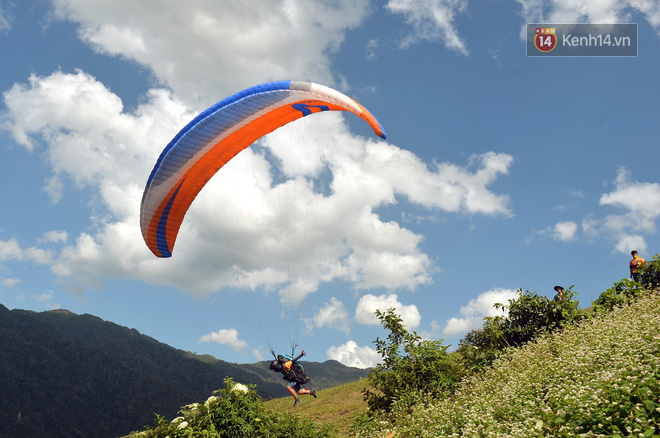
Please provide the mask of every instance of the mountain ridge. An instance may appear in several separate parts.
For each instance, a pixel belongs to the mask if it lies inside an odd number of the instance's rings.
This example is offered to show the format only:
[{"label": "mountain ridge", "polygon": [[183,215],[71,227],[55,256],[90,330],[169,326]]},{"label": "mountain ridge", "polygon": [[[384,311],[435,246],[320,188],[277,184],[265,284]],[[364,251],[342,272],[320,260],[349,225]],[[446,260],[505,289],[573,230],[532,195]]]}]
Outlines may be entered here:
[{"label": "mountain ridge", "polygon": [[[268,360],[249,364],[235,364],[207,355],[198,356],[191,352],[176,349],[136,330],[87,314],[79,315],[65,309],[37,312],[19,309],[9,310],[0,303],[0,350],[6,353],[0,356],[0,435],[8,437],[38,436],[43,437],[66,437],[119,436],[127,434],[138,426],[152,423],[155,415],[174,416],[183,405],[193,400],[204,400],[223,385],[224,378],[230,377],[238,382],[255,385],[260,396],[266,400],[287,394],[281,376],[268,370]],[[335,361],[328,361],[323,363],[305,362],[305,369],[313,378],[312,382],[316,388],[325,388],[356,380],[367,375],[369,370],[346,367]]]}]

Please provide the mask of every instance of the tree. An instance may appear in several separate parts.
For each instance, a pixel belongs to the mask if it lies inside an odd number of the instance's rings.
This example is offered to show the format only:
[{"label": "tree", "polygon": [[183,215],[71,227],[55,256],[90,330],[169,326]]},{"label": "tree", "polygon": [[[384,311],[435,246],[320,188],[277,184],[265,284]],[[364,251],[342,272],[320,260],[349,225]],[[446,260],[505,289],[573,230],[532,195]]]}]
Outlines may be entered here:
[{"label": "tree", "polygon": [[416,332],[409,332],[393,308],[383,313],[377,310],[376,315],[389,333],[386,340],[376,339],[374,344],[383,361],[372,369],[368,378],[374,390],[364,390],[364,398],[368,404],[370,413],[389,411],[392,404],[398,401],[413,404],[416,396],[421,394],[437,396],[453,391],[462,376],[462,367],[446,352],[448,346],[442,345],[442,340],[438,341],[422,340]]}]

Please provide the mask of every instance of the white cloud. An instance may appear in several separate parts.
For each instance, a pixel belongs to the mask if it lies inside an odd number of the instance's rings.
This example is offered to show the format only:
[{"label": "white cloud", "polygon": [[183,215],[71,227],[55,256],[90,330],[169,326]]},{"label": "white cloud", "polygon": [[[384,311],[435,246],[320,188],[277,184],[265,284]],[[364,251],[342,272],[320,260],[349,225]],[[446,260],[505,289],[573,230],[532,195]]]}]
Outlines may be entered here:
[{"label": "white cloud", "polygon": [[52,263],[54,257],[53,255],[53,251],[40,249],[41,248],[31,247],[24,250],[24,255],[26,259],[31,261],[37,264],[46,265]]},{"label": "white cloud", "polygon": [[376,51],[379,46],[379,41],[376,39],[372,39],[368,41],[367,46],[365,50],[366,55],[366,59],[369,61],[375,61],[377,58]]},{"label": "white cloud", "polygon": [[[370,190],[383,192],[383,202],[393,202],[394,193],[403,194],[413,202],[429,208],[438,208],[448,212],[461,212],[473,214],[501,215],[510,216],[508,196],[494,194],[488,190],[488,186],[494,182],[499,175],[506,175],[513,163],[513,157],[509,154],[490,152],[470,156],[466,167],[447,162],[435,163],[431,169],[410,151],[394,147],[370,149],[373,155],[363,167],[361,172],[367,172],[365,179]],[[366,180],[373,177],[373,181]]]},{"label": "white cloud", "polygon": [[570,195],[577,198],[584,199],[585,197],[584,191],[580,189],[574,189],[570,191]]},{"label": "white cloud", "polygon": [[261,353],[261,349],[262,351],[263,347],[258,347],[260,348],[255,348],[252,350],[252,354],[253,354],[257,361],[262,361],[264,360],[264,356]]},{"label": "white cloud", "polygon": [[131,59],[149,68],[160,81],[173,89],[179,98],[190,103],[199,100],[207,106],[213,102],[207,100],[225,96],[254,84],[283,78],[300,79],[313,78],[321,83],[333,84],[329,55],[337,51],[343,42],[345,32],[358,26],[368,15],[369,3],[359,0],[344,0],[340,2],[324,2],[301,0],[247,0],[231,3],[212,0],[199,0],[191,3],[172,0],[150,1],[123,1],[119,7],[117,0],[55,0],[56,17],[79,23],[79,36],[99,52]]},{"label": "white cloud", "polygon": [[16,239],[11,239],[7,241],[0,241],[0,259],[5,261],[10,260],[22,260],[23,256],[23,253]]},{"label": "white cloud", "polygon": [[38,302],[43,302],[50,301],[54,296],[54,292],[50,290],[49,291],[43,294],[38,295],[34,295],[33,294],[32,299]]},{"label": "white cloud", "polygon": [[398,296],[395,294],[389,294],[378,296],[370,294],[365,294],[359,301],[356,307],[355,319],[359,324],[378,325],[382,322],[375,315],[376,310],[384,312],[391,308],[395,308],[395,313],[399,315],[409,330],[413,330],[417,328],[421,321],[421,315],[415,305],[405,305],[398,301]]},{"label": "white cloud", "polygon": [[633,249],[638,251],[643,254],[648,250],[646,239],[640,235],[621,235],[615,244],[615,248],[618,252],[626,254],[630,253]]},{"label": "white cloud", "polygon": [[575,239],[578,228],[578,224],[574,222],[568,221],[558,223],[553,227],[552,234],[554,239],[561,241],[570,241]]},{"label": "white cloud", "polygon": [[[630,180],[631,176],[630,172],[622,168],[619,171],[615,183],[615,191],[602,195],[600,199],[600,205],[607,205],[628,210],[631,216],[627,216],[626,219],[630,219],[630,226],[637,229],[648,232],[655,232],[655,221],[660,215],[660,184],[656,183],[641,183]],[[620,224],[614,224],[617,228]]]},{"label": "white cloud", "polygon": [[590,217],[584,219],[582,225],[585,232],[592,237],[601,237],[613,241],[617,251],[627,254],[633,249],[643,252],[647,250],[647,243],[643,235],[656,233],[656,222],[660,214],[660,183],[644,183],[632,181],[630,173],[626,169],[620,168],[614,183],[615,187],[614,191],[602,195],[600,199],[600,205],[613,208],[621,212],[610,214],[601,219]]},{"label": "white cloud", "polygon": [[480,328],[483,324],[483,317],[478,317],[475,316],[471,317],[453,317],[448,320],[442,332],[444,336],[458,337],[467,333],[472,330]]},{"label": "white cloud", "polygon": [[443,336],[443,329],[441,325],[436,321],[431,321],[431,326],[430,330],[422,330],[419,334],[423,339],[428,340],[437,340]]},{"label": "white cloud", "polygon": [[36,247],[22,248],[16,240],[13,238],[7,241],[0,241],[0,260],[9,261],[30,261],[37,264],[50,264],[53,260],[53,253],[50,251],[37,248]]},{"label": "white cloud", "polygon": [[601,239],[612,242],[616,251],[627,254],[634,249],[644,253],[648,248],[645,236],[655,234],[657,230],[656,223],[660,215],[660,183],[653,183],[637,182],[632,180],[630,172],[624,168],[619,168],[614,183],[614,191],[601,195],[599,205],[616,212],[601,217],[591,214],[582,219],[581,224],[571,221],[561,222],[535,233],[541,235],[551,235],[556,241],[571,241],[576,239],[580,227],[584,236],[592,240]]},{"label": "white cloud", "polygon": [[0,33],[5,33],[11,29],[11,23],[13,18],[11,12],[8,10],[14,6],[13,2],[8,4],[4,3],[0,3]]},{"label": "white cloud", "polygon": [[201,336],[199,342],[207,343],[212,342],[232,347],[234,350],[239,351],[243,349],[248,345],[246,341],[239,339],[239,335],[236,329],[231,328],[229,329],[222,329],[212,333]]},{"label": "white cloud", "polygon": [[320,328],[325,327],[334,328],[344,332],[347,336],[350,332],[350,324],[349,326],[350,317],[343,303],[335,297],[332,297],[330,301],[325,304],[317,313],[313,318],[315,326]]},{"label": "white cloud", "polygon": [[50,310],[59,309],[62,307],[60,303],[53,303],[52,301],[56,294],[51,290],[50,290],[42,294],[32,295],[31,298],[34,301],[38,303],[45,308]]},{"label": "white cloud", "polygon": [[359,347],[356,342],[351,340],[337,347],[331,347],[326,352],[326,357],[330,360],[335,360],[346,366],[361,368],[369,368],[375,366],[381,358],[379,354],[373,349],[369,347]]},{"label": "white cloud", "polygon": [[48,243],[65,243],[68,239],[68,232],[61,230],[56,230],[45,233],[43,237],[39,242]]},{"label": "white cloud", "polygon": [[386,8],[395,13],[404,15],[407,23],[412,27],[412,31],[408,34],[402,42],[402,48],[424,40],[435,41],[442,41],[446,47],[464,55],[469,54],[466,45],[459,35],[454,23],[457,14],[465,12],[468,4],[468,0],[389,0]]},{"label": "white cloud", "polygon": [[601,23],[605,24],[620,23],[627,23],[631,21],[633,13],[641,13],[654,28],[660,28],[660,3],[656,0],[549,0],[516,0],[522,7],[521,14],[527,23]]},{"label": "white cloud", "polygon": [[0,281],[0,285],[7,287],[11,287],[21,282],[21,280],[14,278],[5,278]]},{"label": "white cloud", "polygon": [[496,303],[507,305],[510,299],[515,299],[518,295],[515,290],[496,288],[480,294],[476,299],[470,300],[467,305],[461,307],[460,314],[447,321],[443,333],[446,336],[457,337],[466,333],[472,330],[482,328],[484,317],[490,317],[504,314],[502,310],[498,310],[493,306]]}]

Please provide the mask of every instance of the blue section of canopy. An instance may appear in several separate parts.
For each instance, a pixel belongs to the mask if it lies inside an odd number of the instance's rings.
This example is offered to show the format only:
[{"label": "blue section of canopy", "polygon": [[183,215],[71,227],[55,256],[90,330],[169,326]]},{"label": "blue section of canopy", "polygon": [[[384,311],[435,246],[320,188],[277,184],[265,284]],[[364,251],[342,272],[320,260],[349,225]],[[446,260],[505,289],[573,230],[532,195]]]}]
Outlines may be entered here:
[{"label": "blue section of canopy", "polygon": [[[217,103],[201,113],[190,122],[170,141],[161,154],[149,177],[146,186],[156,185],[166,180],[213,139],[238,122],[255,113],[289,96],[291,81],[278,81],[254,86],[226,98]],[[162,165],[166,157],[168,158],[166,166]],[[245,99],[256,95],[260,95],[255,98]]]}]

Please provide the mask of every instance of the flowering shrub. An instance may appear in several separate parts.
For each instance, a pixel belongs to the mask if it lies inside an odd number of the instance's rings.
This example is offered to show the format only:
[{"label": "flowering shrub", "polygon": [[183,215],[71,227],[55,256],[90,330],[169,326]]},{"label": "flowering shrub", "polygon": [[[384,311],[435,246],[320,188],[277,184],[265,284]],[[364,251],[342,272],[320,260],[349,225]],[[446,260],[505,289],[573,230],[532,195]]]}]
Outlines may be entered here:
[{"label": "flowering shrub", "polygon": [[550,334],[542,335],[521,348],[508,350],[486,370],[463,381],[453,396],[442,399],[420,399],[411,413],[408,405],[398,411],[395,403],[388,423],[371,422],[356,435],[363,437],[378,436],[385,430],[395,427],[395,437],[590,437],[655,436],[660,435],[660,296],[654,292],[627,306],[616,308],[612,312]]},{"label": "flowering shrub", "polygon": [[232,387],[232,391],[240,391],[244,393],[248,393],[249,390],[248,387],[242,384],[238,383],[237,383]]},{"label": "flowering shrub", "polygon": [[180,412],[181,416],[169,421],[156,414],[156,425],[143,432],[131,434],[129,438],[143,437],[148,438],[202,438],[254,438],[261,437],[276,438],[280,437],[295,438],[330,437],[337,436],[328,426],[317,426],[313,422],[288,413],[278,413],[266,409],[254,389],[227,378],[225,382],[225,388],[214,392],[214,396],[209,397],[204,404],[195,403],[184,406]]}]

